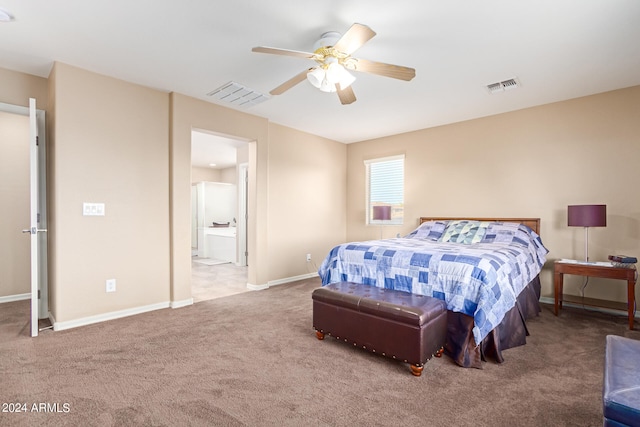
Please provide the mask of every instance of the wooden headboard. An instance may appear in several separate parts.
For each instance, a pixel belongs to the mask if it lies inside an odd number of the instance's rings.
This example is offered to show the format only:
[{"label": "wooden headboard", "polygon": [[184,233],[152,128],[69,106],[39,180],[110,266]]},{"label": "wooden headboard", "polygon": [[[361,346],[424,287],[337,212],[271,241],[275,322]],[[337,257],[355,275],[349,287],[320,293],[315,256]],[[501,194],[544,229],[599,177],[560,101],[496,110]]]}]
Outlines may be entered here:
[{"label": "wooden headboard", "polygon": [[420,224],[421,224],[427,221],[458,220],[492,221],[507,222],[514,222],[522,224],[527,226],[533,230],[536,234],[540,235],[540,218],[482,218],[460,217],[420,217]]}]

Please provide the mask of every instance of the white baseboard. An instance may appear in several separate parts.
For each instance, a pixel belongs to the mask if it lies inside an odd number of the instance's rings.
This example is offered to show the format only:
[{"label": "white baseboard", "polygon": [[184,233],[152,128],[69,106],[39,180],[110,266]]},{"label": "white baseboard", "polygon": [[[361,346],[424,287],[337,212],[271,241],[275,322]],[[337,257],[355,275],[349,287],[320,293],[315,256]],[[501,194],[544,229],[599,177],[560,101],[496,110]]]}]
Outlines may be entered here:
[{"label": "white baseboard", "polygon": [[28,300],[32,297],[30,293],[26,293],[24,294],[19,294],[0,297],[0,303],[5,303],[24,300]]},{"label": "white baseboard", "polygon": [[254,285],[247,282],[247,288],[250,290],[262,290],[267,289],[270,287],[302,280],[310,278],[317,277],[319,273],[315,272],[314,273],[310,273],[302,275],[289,277],[286,278],[269,281],[265,284],[261,285]]},{"label": "white baseboard", "polygon": [[160,303],[128,309],[96,315],[68,321],[60,322],[56,322],[52,315],[49,316],[52,322],[54,331],[58,331],[92,324],[134,315],[156,310],[170,307],[169,301]]},{"label": "white baseboard", "polygon": [[549,304],[553,306],[555,302],[554,298],[544,297],[541,296],[539,300],[540,303]]},{"label": "white baseboard", "polygon": [[268,284],[258,285],[247,283],[247,289],[254,291],[265,290],[263,289],[268,289],[269,285]]},{"label": "white baseboard", "polygon": [[170,307],[174,309],[183,307],[191,305],[193,305],[193,298],[189,298],[189,299],[178,301],[173,301],[170,303]]},{"label": "white baseboard", "polygon": [[[622,315],[626,316],[628,315],[627,311],[606,308],[604,307],[591,306],[587,305],[584,306],[580,304],[572,302],[563,301],[563,307],[581,308],[586,307],[591,311],[595,311],[612,315]],[[551,305],[553,307],[555,303],[555,299],[550,297],[540,297],[539,301],[542,303]],[[633,317],[640,319],[640,311],[636,311],[635,316]]]},{"label": "white baseboard", "polygon": [[51,312],[49,312],[49,319],[54,331],[56,330],[55,326],[57,322],[56,322],[55,318]]},{"label": "white baseboard", "polygon": [[269,287],[284,284],[293,282],[310,278],[317,277],[318,273],[316,272],[312,272],[314,273],[310,273],[302,275],[269,281],[267,285]]}]

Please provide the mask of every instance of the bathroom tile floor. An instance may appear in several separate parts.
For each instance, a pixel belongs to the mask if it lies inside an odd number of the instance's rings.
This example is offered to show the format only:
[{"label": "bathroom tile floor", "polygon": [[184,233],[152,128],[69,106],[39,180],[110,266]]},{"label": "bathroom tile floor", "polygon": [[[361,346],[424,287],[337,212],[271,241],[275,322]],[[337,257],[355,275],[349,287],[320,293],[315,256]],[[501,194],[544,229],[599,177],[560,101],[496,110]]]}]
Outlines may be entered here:
[{"label": "bathroom tile floor", "polygon": [[198,257],[192,257],[191,279],[192,295],[194,303],[250,291],[247,287],[247,267],[239,267],[232,263],[228,263],[215,265],[205,265],[194,261]]}]

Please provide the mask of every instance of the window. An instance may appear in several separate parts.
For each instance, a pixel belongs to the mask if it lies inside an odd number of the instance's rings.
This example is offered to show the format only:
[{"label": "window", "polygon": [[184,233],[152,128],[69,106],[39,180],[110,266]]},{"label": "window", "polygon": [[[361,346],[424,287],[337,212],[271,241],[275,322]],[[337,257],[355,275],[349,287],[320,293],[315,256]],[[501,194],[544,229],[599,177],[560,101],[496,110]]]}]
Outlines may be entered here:
[{"label": "window", "polygon": [[[366,173],[366,224],[395,224],[399,225],[403,224],[404,210],[404,155],[367,160],[365,161]],[[387,221],[373,220],[373,206],[381,206],[391,206],[391,220]]]}]

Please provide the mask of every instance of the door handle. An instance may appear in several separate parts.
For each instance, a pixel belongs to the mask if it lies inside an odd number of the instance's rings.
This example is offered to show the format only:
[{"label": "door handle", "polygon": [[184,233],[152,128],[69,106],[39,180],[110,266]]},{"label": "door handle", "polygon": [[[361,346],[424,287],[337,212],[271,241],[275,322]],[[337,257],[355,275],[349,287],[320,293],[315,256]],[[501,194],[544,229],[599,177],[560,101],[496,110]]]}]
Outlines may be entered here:
[{"label": "door handle", "polygon": [[29,229],[24,229],[23,228],[22,233],[35,234],[38,232],[47,232],[47,229],[39,229],[35,227],[33,227]]}]

